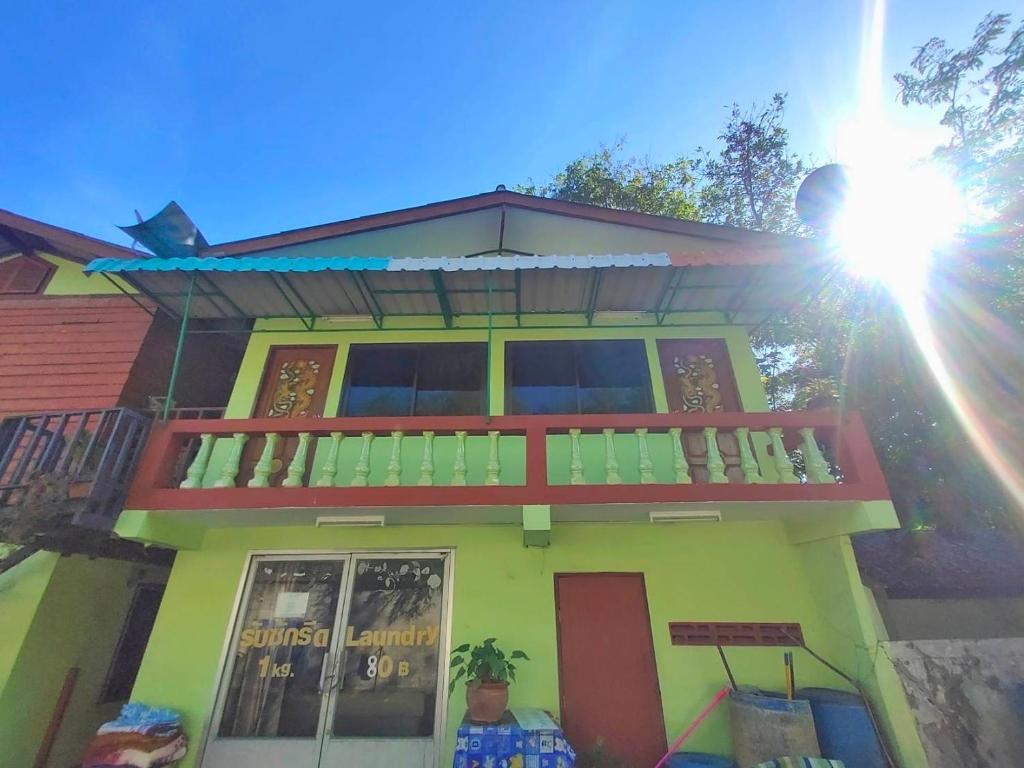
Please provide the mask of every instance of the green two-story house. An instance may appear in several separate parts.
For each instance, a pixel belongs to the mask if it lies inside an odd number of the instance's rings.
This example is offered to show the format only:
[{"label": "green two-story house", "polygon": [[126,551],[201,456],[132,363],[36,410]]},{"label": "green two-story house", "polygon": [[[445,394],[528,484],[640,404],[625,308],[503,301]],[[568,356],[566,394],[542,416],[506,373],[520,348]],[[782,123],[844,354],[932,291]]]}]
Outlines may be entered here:
[{"label": "green two-story house", "polygon": [[[852,534],[898,526],[883,478],[858,414],[838,411],[771,412],[751,346],[752,331],[814,297],[833,265],[810,241],[519,195],[496,192],[230,243],[170,242],[166,231],[150,233],[154,258],[96,259],[85,270],[119,278],[178,322],[184,349],[206,334],[231,334],[246,346],[223,419],[169,419],[154,425],[115,532],[123,538],[178,551],[132,698],[180,710],[193,743],[183,766],[384,766],[435,767],[449,764],[466,701],[461,685],[448,695],[448,650],[488,637],[529,654],[511,691],[512,705],[550,709],[579,750],[598,742],[642,765],[653,765],[671,740],[728,680],[715,645],[724,646],[737,683],[781,689],[783,646],[800,640],[862,683],[902,758],[913,764],[920,750],[891,669],[877,658],[874,616],[849,543]],[[722,709],[696,734],[690,746],[729,753],[728,723]],[[799,658],[800,684],[847,688],[846,682],[807,657]],[[221,372],[213,360],[175,367],[172,387]]]}]

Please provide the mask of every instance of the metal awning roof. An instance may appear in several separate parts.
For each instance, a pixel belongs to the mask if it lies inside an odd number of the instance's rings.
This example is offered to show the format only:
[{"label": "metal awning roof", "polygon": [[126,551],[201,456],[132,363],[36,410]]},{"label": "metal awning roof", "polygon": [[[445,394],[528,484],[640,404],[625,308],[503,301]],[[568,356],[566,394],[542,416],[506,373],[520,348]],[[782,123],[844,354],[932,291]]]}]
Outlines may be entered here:
[{"label": "metal awning roof", "polygon": [[191,281],[195,280],[189,317],[203,319],[247,319],[284,317],[371,316],[379,326],[386,316],[442,315],[449,327],[454,317],[470,315],[583,314],[589,323],[598,312],[654,312],[660,322],[671,312],[725,311],[729,323],[753,326],[815,294],[830,265],[817,259],[809,263],[774,258],[763,263],[707,265],[689,255],[645,254],[571,255],[501,255],[445,258],[323,257],[249,256],[121,259],[104,257],[90,262],[87,272],[119,275],[176,317],[181,317]]}]

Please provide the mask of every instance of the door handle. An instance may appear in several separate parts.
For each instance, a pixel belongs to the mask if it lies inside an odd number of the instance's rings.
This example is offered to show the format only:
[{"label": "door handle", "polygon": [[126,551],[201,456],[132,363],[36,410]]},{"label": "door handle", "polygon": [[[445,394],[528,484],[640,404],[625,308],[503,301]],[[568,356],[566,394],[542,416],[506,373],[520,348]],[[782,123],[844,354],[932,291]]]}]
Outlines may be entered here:
[{"label": "door handle", "polygon": [[330,651],[326,651],[323,661],[318,686],[318,693],[322,695],[326,694],[333,686],[333,682],[335,675],[332,669],[332,655]]},{"label": "door handle", "polygon": [[338,658],[335,663],[336,667],[332,672],[331,681],[331,690],[340,690],[343,685],[344,677],[342,670],[342,666],[347,658],[347,650],[343,650],[338,654]]}]

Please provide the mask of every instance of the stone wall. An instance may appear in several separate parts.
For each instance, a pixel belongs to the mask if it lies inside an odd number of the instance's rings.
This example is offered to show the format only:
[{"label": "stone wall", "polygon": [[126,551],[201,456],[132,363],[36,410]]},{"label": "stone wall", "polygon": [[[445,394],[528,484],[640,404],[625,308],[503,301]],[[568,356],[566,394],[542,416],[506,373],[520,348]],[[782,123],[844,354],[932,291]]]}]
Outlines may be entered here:
[{"label": "stone wall", "polygon": [[1024,765],[1024,637],[980,640],[927,640],[883,643],[882,648],[892,659],[917,722],[918,728],[931,768],[964,768]]}]

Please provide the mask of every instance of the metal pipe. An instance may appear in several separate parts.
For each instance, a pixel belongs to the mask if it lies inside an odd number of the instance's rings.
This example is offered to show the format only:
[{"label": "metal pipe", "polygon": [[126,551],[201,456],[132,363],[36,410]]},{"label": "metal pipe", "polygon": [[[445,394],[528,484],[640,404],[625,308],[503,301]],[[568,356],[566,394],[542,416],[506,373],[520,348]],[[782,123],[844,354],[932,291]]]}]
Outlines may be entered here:
[{"label": "metal pipe", "polygon": [[177,343],[170,376],[162,416],[163,421],[168,420],[172,406],[183,347],[187,331],[188,321],[193,292],[195,287],[197,273],[193,273],[189,285],[188,292],[185,299]]},{"label": "metal pipe", "polygon": [[485,417],[487,422],[490,423],[491,413],[491,389],[492,375],[491,371],[492,361],[492,347],[493,325],[491,279],[490,275],[486,276],[487,294],[487,327],[485,387]]}]

